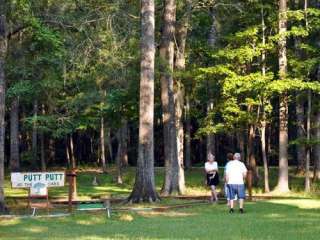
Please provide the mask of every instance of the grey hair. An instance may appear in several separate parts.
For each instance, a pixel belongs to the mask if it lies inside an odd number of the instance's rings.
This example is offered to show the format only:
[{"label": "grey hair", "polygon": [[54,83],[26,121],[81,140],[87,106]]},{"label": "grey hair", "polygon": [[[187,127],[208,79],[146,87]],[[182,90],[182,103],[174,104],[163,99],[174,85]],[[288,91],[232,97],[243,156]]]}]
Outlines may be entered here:
[{"label": "grey hair", "polygon": [[215,157],[212,153],[208,153],[207,158],[209,160],[214,160],[215,158]]},{"label": "grey hair", "polygon": [[241,160],[241,154],[239,153],[235,153],[234,155],[234,159],[239,160]]}]

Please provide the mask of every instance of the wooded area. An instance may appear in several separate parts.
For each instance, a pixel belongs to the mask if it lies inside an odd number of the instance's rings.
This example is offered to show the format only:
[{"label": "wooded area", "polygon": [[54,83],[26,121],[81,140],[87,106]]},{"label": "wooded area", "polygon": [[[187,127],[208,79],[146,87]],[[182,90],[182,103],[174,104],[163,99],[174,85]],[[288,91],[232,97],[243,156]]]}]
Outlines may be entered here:
[{"label": "wooded area", "polygon": [[[181,0],[109,0],[0,0],[0,213],[5,211],[4,179],[11,171],[31,171],[61,168],[75,169],[82,165],[100,167],[105,174],[113,163],[117,166],[117,183],[122,184],[122,170],[128,166],[136,166],[136,178],[129,200],[133,202],[147,201],[152,202],[160,199],[155,187],[154,166],[165,166],[165,176],[161,192],[162,196],[185,193],[185,171],[194,166],[203,166],[208,153],[214,154],[220,166],[225,166],[227,152],[240,152],[247,167],[253,171],[255,183],[263,181],[265,193],[274,190],[282,194],[289,191],[288,167],[294,167],[297,173],[305,177],[305,192],[313,191],[313,186],[320,178],[320,0]],[[268,166],[278,166],[278,183],[276,189],[269,189]],[[258,166],[263,166],[263,175],[259,170]]]}]

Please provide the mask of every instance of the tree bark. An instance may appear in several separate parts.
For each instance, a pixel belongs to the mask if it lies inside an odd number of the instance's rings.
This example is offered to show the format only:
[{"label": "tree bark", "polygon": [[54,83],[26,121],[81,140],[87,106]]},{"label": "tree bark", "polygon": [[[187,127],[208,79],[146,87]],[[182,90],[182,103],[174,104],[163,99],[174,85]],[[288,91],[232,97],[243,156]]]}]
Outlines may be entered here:
[{"label": "tree bark", "polygon": [[[288,95],[286,92],[281,94],[279,101],[280,105],[279,110],[279,175],[277,187],[278,192],[284,193],[289,191],[288,172]],[[287,68],[286,45],[287,17],[287,0],[279,0],[279,38],[278,42],[279,60],[279,76],[280,80],[285,80],[287,73]]]},{"label": "tree bark", "polygon": [[[40,149],[41,149],[40,153],[41,169],[42,171],[46,171],[46,167],[47,163],[46,165],[45,152],[45,135],[43,131],[41,131],[40,136]],[[42,107],[42,115],[45,115],[45,109],[43,104]]]},{"label": "tree bark", "polygon": [[74,169],[75,169],[77,164],[76,165],[76,160],[74,148],[74,143],[72,133],[69,137],[69,147],[70,151],[71,163],[71,168]]},{"label": "tree bark", "polygon": [[65,138],[65,152],[67,160],[67,168],[71,168],[71,160],[69,148],[69,140],[67,135]]},{"label": "tree bark", "polygon": [[129,165],[128,160],[128,124],[127,120],[125,120],[122,125],[121,130],[121,163],[122,167],[127,167]]},{"label": "tree bark", "polygon": [[46,171],[46,167],[45,152],[45,139],[44,134],[42,131],[40,134],[40,155],[41,167],[41,171]]},{"label": "tree bark", "polygon": [[216,16],[215,9],[211,8],[209,12],[211,19],[211,25],[208,37],[208,45],[211,47],[215,47],[215,46],[217,39],[217,21]]},{"label": "tree bark", "polygon": [[113,151],[112,144],[111,133],[111,129],[107,128],[106,131],[106,138],[108,147],[109,159],[111,163],[113,160]]},{"label": "tree bark", "polygon": [[[314,169],[313,182],[320,179],[320,142],[316,144],[314,148]],[[320,138],[320,112],[319,108],[317,108],[315,116],[315,137],[318,141]],[[317,75],[316,77],[319,82],[320,78],[320,66],[319,64],[317,71]],[[319,99],[319,95],[317,95],[317,99]],[[318,100],[318,104],[320,104],[319,102]]]},{"label": "tree bark", "polygon": [[164,139],[165,175],[165,179],[162,190],[162,195],[178,194],[182,191],[179,188],[179,167],[177,147],[177,142],[175,120],[174,86],[173,77],[174,49],[174,40],[176,16],[176,5],[175,0],[165,0],[165,4],[163,16],[163,31],[161,37],[160,49],[161,69],[161,88],[162,114],[164,130]]},{"label": "tree bark", "polygon": [[[314,162],[314,173],[313,179],[314,183],[315,181],[320,179],[320,143],[317,143],[314,148],[314,157],[315,155]],[[319,108],[316,113],[315,124],[316,124],[315,129],[315,137],[318,141],[320,138],[320,113]],[[319,68],[319,76],[320,74],[320,66]]]},{"label": "tree bark", "polygon": [[[216,13],[214,9],[210,9],[209,14],[210,12],[211,22],[211,26],[208,38],[208,45],[212,48],[216,47],[216,43],[218,35],[217,28],[217,24]],[[215,138],[214,134],[210,133],[207,137],[207,155],[210,154],[214,155],[216,154],[215,149]],[[207,114],[211,114],[209,113],[213,111],[213,106],[214,106],[212,93],[211,88],[209,82],[208,84],[208,97],[209,99],[207,103]]]},{"label": "tree bark", "polygon": [[183,117],[184,96],[184,91],[183,87],[179,84],[177,84],[178,86],[177,85],[178,90],[176,92],[176,118],[177,138],[177,146],[179,167],[179,171],[178,178],[179,176],[178,182],[181,195],[182,194],[184,194],[185,190],[185,186],[184,165],[184,148],[183,150],[184,142],[184,133],[182,115]]},{"label": "tree bark", "polygon": [[20,167],[20,163],[19,144],[20,146],[19,139],[19,99],[15,97],[12,101],[11,105],[10,118],[10,167],[11,171],[19,171]]},{"label": "tree bark", "polygon": [[248,143],[248,150],[249,164],[250,168],[253,172],[254,180],[256,184],[258,180],[259,179],[257,167],[255,155],[254,148],[255,132],[255,128],[254,124],[249,124],[249,128]]},{"label": "tree bark", "polygon": [[186,96],[185,119],[186,119],[186,124],[185,143],[185,164],[186,168],[190,168],[192,166],[191,157],[191,130],[190,111],[190,98],[188,94]]},{"label": "tree bark", "polygon": [[[177,146],[179,166],[179,188],[182,194],[185,192],[185,187],[184,164],[184,137],[183,114],[185,94],[185,90],[181,79],[176,81],[175,105],[176,111],[176,116],[175,114],[176,119],[177,137]],[[188,29],[191,12],[191,1],[187,0],[185,3],[186,12],[177,24],[176,27],[176,34],[177,48],[175,54],[176,55],[175,60],[175,69],[178,71],[185,71],[185,65],[186,61],[185,56],[185,51]]]},{"label": "tree bark", "polygon": [[[207,155],[209,154],[216,155],[215,142],[215,135],[211,133],[207,135],[207,142],[206,149]],[[213,100],[210,95],[211,95],[209,90],[209,98],[207,105],[207,114],[210,114],[211,111],[213,111]]]},{"label": "tree bark", "polygon": [[267,194],[268,193],[270,192],[269,179],[269,172],[267,156],[266,149],[266,122],[265,120],[261,122],[261,148],[263,161],[264,169],[264,190]]},{"label": "tree bark", "polygon": [[[301,96],[299,96],[297,97],[296,106],[296,111],[297,131],[297,137],[300,138],[305,138],[306,136],[305,132],[304,113],[304,101],[302,101]],[[305,169],[306,149],[305,145],[302,144],[298,144],[297,147],[297,159],[298,163],[297,168],[297,173],[301,174],[302,172],[304,175]]]},{"label": "tree bark", "polygon": [[118,143],[117,154],[116,158],[117,174],[117,183],[119,184],[123,184],[122,175],[122,156],[122,144],[121,133],[121,129],[119,129],[116,135],[117,135]]},{"label": "tree bark", "polygon": [[155,8],[154,0],[141,0],[141,62],[140,85],[139,128],[139,139],[138,156],[135,183],[132,192],[129,198],[129,202],[140,202],[142,201],[153,202],[159,199],[159,197],[156,191],[154,177],[154,70],[155,48],[155,38],[154,34],[155,28],[155,18],[154,14]]},{"label": "tree bark", "polygon": [[[263,97],[262,96],[261,103],[262,114],[261,129],[261,150],[264,168],[264,190],[267,194],[268,193],[270,192],[269,179],[269,172],[267,155],[266,144],[266,129],[267,125],[265,107],[265,101]],[[262,43],[265,47],[266,42],[265,31],[266,29],[264,15],[264,9],[262,5],[261,12],[262,33]],[[262,52],[261,58],[262,66],[262,74],[264,78],[266,75],[266,53],[264,49]]]},{"label": "tree bark", "polygon": [[55,159],[55,140],[51,138],[49,138],[49,143],[48,148],[49,152],[48,156],[49,154],[48,158],[52,165],[54,165]]},{"label": "tree bark", "polygon": [[38,166],[38,142],[37,138],[38,138],[37,124],[38,106],[38,101],[36,100],[34,100],[33,105],[33,121],[32,138],[32,148],[33,164],[36,166]]},{"label": "tree bark", "polygon": [[[71,169],[75,171],[77,166],[76,161],[76,159],[74,149],[74,143],[72,134],[70,134],[69,139],[69,145],[71,161]],[[76,199],[77,197],[77,189],[76,178],[73,178],[73,183],[72,185],[73,189],[71,190],[72,194],[72,199]]]},{"label": "tree bark", "polygon": [[[5,66],[5,59],[7,51],[6,27],[6,17],[3,12],[3,9],[0,9],[0,213],[4,213],[7,212],[7,208],[5,204],[4,187],[4,180],[5,174],[4,176],[5,148],[5,88],[6,84],[5,79],[5,74],[4,70]],[[2,1],[0,3],[3,4]]]},{"label": "tree bark", "polygon": [[100,141],[101,155],[100,159],[101,159],[102,168],[103,172],[106,172],[107,167],[106,166],[105,143],[105,134],[104,123],[104,119],[102,116],[100,119]]},{"label": "tree bark", "polygon": [[243,159],[246,159],[245,153],[245,149],[244,134],[242,129],[239,129],[237,132],[236,136],[237,138],[238,147],[241,155]]},{"label": "tree bark", "polygon": [[312,95],[311,90],[308,90],[308,100],[307,119],[307,139],[308,143],[307,147],[305,171],[306,172],[305,177],[305,190],[306,192],[310,192],[310,163],[311,147],[309,142],[311,138],[311,119]]}]

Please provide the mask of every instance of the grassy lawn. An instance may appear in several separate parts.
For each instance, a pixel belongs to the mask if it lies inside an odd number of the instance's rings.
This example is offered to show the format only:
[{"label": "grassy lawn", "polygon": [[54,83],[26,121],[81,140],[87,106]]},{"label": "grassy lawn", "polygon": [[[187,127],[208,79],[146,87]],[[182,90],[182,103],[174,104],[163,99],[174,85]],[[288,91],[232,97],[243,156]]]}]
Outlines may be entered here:
[{"label": "grassy lawn", "polygon": [[[303,193],[304,177],[294,175],[293,168],[290,172],[290,187],[293,191],[283,199],[275,199],[266,201],[248,202],[246,206],[246,212],[243,216],[237,212],[232,215],[228,213],[226,205],[222,203],[217,205],[201,204],[196,204],[189,208],[175,209],[164,211],[116,211],[112,213],[112,218],[107,220],[105,212],[77,212],[69,217],[49,218],[20,218],[10,219],[0,218],[0,240],[11,239],[78,239],[82,240],[89,239],[97,240],[104,239],[226,239],[234,240],[279,239],[283,240],[288,239],[319,239],[320,231],[319,219],[320,209],[319,184],[313,186],[316,191],[311,194]],[[124,184],[120,185],[115,183],[115,169],[106,174],[102,174],[92,169],[83,169],[79,172],[77,180],[79,199],[101,198],[101,196],[122,197],[127,197],[134,182],[135,168],[127,168],[124,173]],[[23,198],[27,196],[26,190],[16,189],[11,189],[9,176],[7,176],[5,187],[6,199],[12,213],[29,214],[30,210],[26,208],[26,202]],[[204,184],[203,168],[194,168],[186,172],[187,195],[208,195],[209,191]],[[143,207],[169,205],[184,203],[192,200],[163,199],[160,203],[134,205],[134,207]],[[67,186],[60,188],[51,188],[49,192],[51,198],[65,198],[67,194]],[[158,190],[160,190],[164,175],[163,168],[156,168],[156,183]],[[277,181],[277,168],[271,168],[271,176],[270,184],[273,188]],[[262,193],[263,181],[253,190],[257,194]],[[96,175],[100,186],[93,186],[92,181]],[[57,208],[52,212],[65,212],[65,209]]]},{"label": "grassy lawn", "polygon": [[216,239],[244,240],[267,239],[273,240],[319,239],[320,231],[319,219],[320,215],[320,200],[289,199],[247,203],[245,214],[241,215],[237,212],[231,215],[227,212],[227,208],[224,204],[195,206],[190,208],[160,212],[151,211],[139,212],[114,212],[111,219],[107,219],[105,214],[101,212],[89,213],[79,213],[69,217],[57,218],[22,219],[0,220],[0,240],[11,239],[77,239],[81,240],[124,239]]}]

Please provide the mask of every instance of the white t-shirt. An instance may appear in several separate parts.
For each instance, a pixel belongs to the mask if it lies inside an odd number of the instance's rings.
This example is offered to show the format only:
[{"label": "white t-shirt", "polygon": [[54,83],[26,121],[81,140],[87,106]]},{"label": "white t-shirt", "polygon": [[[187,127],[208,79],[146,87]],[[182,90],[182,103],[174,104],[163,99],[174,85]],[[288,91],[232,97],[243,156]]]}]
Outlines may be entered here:
[{"label": "white t-shirt", "polygon": [[211,171],[218,170],[218,165],[216,161],[212,162],[213,163],[209,162],[206,162],[205,165],[205,169],[207,172]]},{"label": "white t-shirt", "polygon": [[233,160],[228,162],[225,168],[225,175],[226,175],[228,180],[227,184],[244,184],[244,182],[243,175],[247,173],[247,169],[245,165],[241,161],[237,160]]}]

